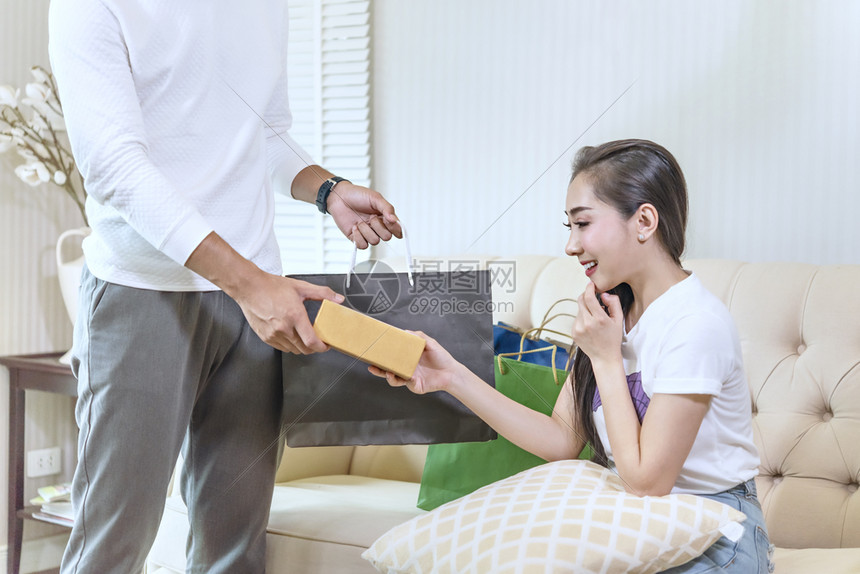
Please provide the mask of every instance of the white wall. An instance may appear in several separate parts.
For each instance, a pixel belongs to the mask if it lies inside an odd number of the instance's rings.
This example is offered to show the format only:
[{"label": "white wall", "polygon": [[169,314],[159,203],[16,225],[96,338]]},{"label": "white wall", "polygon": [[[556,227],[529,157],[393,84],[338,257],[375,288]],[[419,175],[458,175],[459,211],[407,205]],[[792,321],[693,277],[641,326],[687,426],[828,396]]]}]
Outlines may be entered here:
[{"label": "white wall", "polygon": [[[692,203],[688,231],[688,256],[826,263],[860,263],[860,226],[854,221],[860,210],[860,75],[860,2],[818,0],[774,2],[746,0],[687,1],[457,0],[376,0],[374,4],[374,170],[376,187],[391,198],[409,228],[415,253],[562,253],[567,231],[560,226],[571,160],[578,146],[629,137],[649,138],[663,144],[675,154],[686,173]],[[633,86],[592,128],[588,127],[633,82]]]}]

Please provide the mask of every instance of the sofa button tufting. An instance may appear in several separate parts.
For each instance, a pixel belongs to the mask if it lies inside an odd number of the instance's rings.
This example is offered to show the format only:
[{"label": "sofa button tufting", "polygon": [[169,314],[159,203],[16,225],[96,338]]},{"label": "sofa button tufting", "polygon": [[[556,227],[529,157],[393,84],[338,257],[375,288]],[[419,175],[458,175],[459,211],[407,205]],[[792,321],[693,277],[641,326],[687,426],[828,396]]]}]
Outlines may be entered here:
[{"label": "sofa button tufting", "polygon": [[847,485],[847,488],[850,493],[855,493],[858,489],[858,483],[851,483]]},{"label": "sofa button tufting", "polygon": [[833,413],[829,410],[828,410],[823,413],[822,418],[822,422],[826,422],[830,421],[833,417]]},{"label": "sofa button tufting", "polygon": [[805,352],[807,348],[807,347],[805,344],[801,343],[797,348],[797,354],[799,355]]},{"label": "sofa button tufting", "polygon": [[773,478],[773,483],[774,485],[778,485],[783,480],[783,476],[778,474],[774,475],[773,474],[772,480]]}]

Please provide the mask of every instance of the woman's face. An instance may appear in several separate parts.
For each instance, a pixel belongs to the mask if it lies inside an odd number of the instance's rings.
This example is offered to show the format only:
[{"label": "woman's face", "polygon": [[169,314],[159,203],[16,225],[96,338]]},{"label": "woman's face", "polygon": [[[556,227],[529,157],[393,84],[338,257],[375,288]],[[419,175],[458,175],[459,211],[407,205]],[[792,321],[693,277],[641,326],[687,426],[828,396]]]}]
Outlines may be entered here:
[{"label": "woman's face", "polygon": [[635,218],[626,221],[614,207],[597,199],[587,176],[580,175],[575,178],[568,187],[566,206],[567,224],[570,228],[570,237],[565,249],[566,254],[576,257],[583,266],[586,274],[596,286],[598,292],[607,291],[626,281],[631,269],[635,267],[632,260],[636,245],[636,235],[633,227]]}]

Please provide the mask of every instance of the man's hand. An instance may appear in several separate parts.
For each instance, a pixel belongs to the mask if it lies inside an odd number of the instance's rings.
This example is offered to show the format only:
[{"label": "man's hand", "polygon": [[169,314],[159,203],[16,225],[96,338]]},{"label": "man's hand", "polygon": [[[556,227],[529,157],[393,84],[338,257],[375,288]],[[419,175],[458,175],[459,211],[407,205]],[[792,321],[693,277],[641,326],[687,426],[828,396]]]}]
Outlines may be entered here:
[{"label": "man's hand", "polygon": [[328,346],[318,338],[309,319],[303,303],[307,299],[318,300],[328,299],[337,303],[343,302],[344,297],[327,287],[314,285],[306,282],[259,271],[258,275],[234,298],[240,306],[251,327],[264,342],[280,350],[296,354],[310,354],[328,350]]},{"label": "man's hand", "polygon": [[[394,207],[378,192],[345,180],[337,183],[332,189],[328,197],[326,209],[344,235],[356,244],[359,249],[364,249],[371,245],[376,245],[381,241],[389,241],[393,235],[402,239],[402,229],[394,212]],[[292,181],[290,192],[293,198],[313,204],[316,199],[319,188],[322,183],[334,175],[320,166],[309,166],[298,173]]]},{"label": "man's hand", "polygon": [[394,208],[380,193],[365,187],[355,185],[347,181],[342,181],[336,184],[328,198],[327,209],[340,230],[360,249],[364,249],[371,245],[376,245],[381,241],[389,241],[393,235],[402,239],[402,229],[394,212]]},{"label": "man's hand", "polygon": [[338,303],[343,302],[344,297],[328,288],[293,279],[267,273],[239,254],[215,232],[209,234],[191,255],[185,265],[220,288],[238,303],[251,327],[264,342],[282,351],[299,354],[308,354],[327,350],[328,346],[319,339],[311,324],[303,303],[309,299],[317,300],[328,299]]}]

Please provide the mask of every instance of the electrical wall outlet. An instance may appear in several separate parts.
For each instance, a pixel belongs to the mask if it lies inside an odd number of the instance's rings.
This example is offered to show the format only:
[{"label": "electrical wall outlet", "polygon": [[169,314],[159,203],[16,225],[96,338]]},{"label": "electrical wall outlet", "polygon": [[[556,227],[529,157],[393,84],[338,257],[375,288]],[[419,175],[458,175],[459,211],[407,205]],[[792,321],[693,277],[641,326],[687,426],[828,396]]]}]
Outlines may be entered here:
[{"label": "electrical wall outlet", "polygon": [[36,477],[49,476],[61,473],[61,450],[58,446],[45,449],[29,451],[27,458],[27,476],[31,478]]}]

